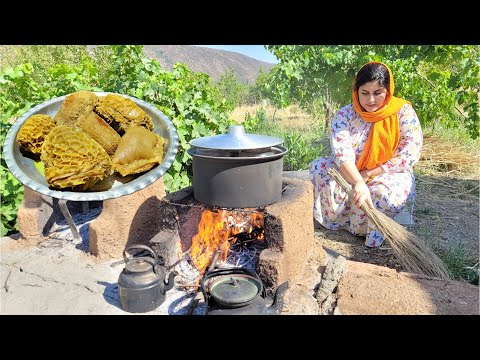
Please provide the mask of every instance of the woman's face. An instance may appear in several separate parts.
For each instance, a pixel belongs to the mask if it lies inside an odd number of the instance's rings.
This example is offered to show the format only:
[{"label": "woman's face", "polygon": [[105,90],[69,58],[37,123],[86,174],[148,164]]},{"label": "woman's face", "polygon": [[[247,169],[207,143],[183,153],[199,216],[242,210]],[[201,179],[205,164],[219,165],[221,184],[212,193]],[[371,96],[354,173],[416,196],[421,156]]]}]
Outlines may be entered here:
[{"label": "woman's face", "polygon": [[363,109],[367,112],[373,112],[379,109],[384,105],[385,99],[388,93],[387,89],[380,84],[378,80],[374,81],[368,82],[360,86],[358,90],[359,102]]}]

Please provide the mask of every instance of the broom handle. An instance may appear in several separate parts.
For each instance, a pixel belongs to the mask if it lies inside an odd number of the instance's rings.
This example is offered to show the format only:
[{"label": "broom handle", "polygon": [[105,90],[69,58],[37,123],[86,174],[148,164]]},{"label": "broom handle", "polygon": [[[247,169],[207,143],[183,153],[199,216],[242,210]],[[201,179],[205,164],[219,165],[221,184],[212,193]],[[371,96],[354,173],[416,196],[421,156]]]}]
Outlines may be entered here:
[{"label": "broom handle", "polygon": [[[353,188],[343,177],[337,170],[332,167],[328,169],[328,173],[348,194],[349,198],[353,198],[354,194]],[[376,220],[372,213],[376,209],[372,209],[364,202],[358,207],[364,211],[374,224],[382,233],[380,224]]]},{"label": "broom handle", "polygon": [[[353,188],[342,176],[337,170],[332,167],[328,169],[328,173],[343,189],[345,191],[348,193],[349,197],[353,197],[354,193]],[[364,204],[363,205],[362,203],[361,208],[363,208]]]}]

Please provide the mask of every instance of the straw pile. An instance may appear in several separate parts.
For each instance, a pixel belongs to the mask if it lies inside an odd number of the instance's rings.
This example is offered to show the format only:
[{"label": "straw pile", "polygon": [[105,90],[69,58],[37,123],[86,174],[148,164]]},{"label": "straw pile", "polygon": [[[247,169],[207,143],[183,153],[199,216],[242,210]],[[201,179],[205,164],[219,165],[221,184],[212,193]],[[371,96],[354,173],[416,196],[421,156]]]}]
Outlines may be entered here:
[{"label": "straw pile", "polygon": [[474,173],[478,178],[478,167],[480,155],[479,151],[473,151],[466,148],[457,142],[453,141],[448,141],[440,137],[429,135],[424,135],[424,141],[421,156],[419,162],[415,165],[415,169],[426,175],[438,175],[440,172],[442,176],[446,176],[458,178],[471,177]]},{"label": "straw pile", "polygon": [[[451,275],[441,259],[436,256],[433,252],[424,242],[408,231],[401,225],[377,209],[371,209],[367,204],[362,204],[361,208],[367,215],[369,219],[382,234],[385,240],[391,247],[394,254],[407,270],[411,272],[439,278],[446,280],[451,279]],[[350,198],[353,198],[353,190],[350,184],[348,184],[337,170],[331,168],[327,171],[348,194]]]}]

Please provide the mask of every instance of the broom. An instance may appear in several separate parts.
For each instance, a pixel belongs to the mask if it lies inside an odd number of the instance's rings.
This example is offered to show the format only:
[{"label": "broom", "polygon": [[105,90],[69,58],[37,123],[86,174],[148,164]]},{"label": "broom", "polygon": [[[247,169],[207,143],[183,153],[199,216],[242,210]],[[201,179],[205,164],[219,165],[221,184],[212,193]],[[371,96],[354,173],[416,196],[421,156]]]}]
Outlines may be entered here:
[{"label": "broom", "polygon": [[[407,271],[422,274],[447,280],[451,279],[450,273],[442,261],[425,243],[394,220],[375,208],[371,208],[364,203],[359,207],[364,211],[375,226],[382,234],[384,238],[391,247],[398,260],[403,264]],[[347,183],[340,173],[335,168],[329,168],[328,172],[332,177],[348,194],[351,199],[353,196],[353,190],[351,185]]]}]

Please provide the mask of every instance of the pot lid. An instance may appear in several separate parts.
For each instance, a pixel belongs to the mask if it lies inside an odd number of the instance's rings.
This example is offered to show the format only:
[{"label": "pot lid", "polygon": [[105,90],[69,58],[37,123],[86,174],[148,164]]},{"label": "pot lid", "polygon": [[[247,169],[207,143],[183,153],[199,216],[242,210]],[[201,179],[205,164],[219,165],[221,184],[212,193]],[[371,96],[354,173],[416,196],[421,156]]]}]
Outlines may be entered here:
[{"label": "pot lid", "polygon": [[228,133],[226,134],[204,137],[190,140],[190,144],[197,147],[206,148],[228,150],[242,150],[249,149],[266,148],[281,144],[283,143],[283,139],[269,136],[254,134],[249,134],[245,133],[244,125],[231,125],[228,129]]},{"label": "pot lid", "polygon": [[153,270],[153,259],[147,257],[143,258],[135,258],[128,261],[125,266],[127,272],[131,273],[135,273],[152,272]]},{"label": "pot lid", "polygon": [[238,274],[234,275],[229,275],[221,276],[212,282],[209,287],[210,293],[214,299],[223,303],[230,304],[236,304],[248,302],[256,297],[260,291],[260,285],[256,279],[247,275]]}]

